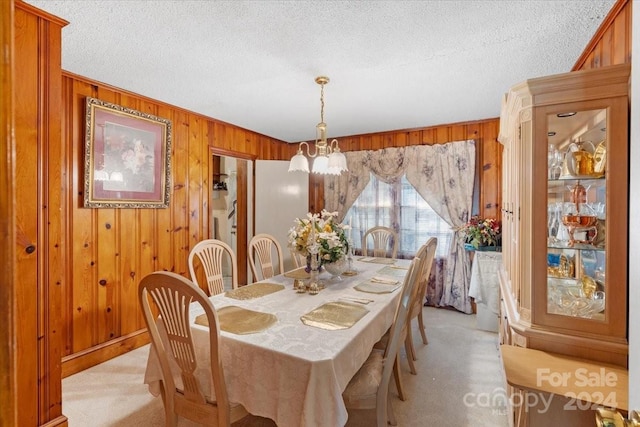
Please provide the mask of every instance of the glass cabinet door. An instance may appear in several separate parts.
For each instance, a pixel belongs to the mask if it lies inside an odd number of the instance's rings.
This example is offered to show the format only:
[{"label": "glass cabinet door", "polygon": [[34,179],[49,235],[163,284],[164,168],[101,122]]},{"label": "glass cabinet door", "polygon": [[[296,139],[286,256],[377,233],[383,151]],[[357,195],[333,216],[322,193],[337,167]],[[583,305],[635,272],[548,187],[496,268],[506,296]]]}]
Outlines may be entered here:
[{"label": "glass cabinet door", "polygon": [[606,321],[606,299],[608,290],[606,280],[606,240],[605,227],[607,214],[606,197],[607,192],[606,167],[607,143],[607,109],[595,109],[583,111],[566,111],[547,115],[548,168],[547,175],[547,313],[599,321]]}]

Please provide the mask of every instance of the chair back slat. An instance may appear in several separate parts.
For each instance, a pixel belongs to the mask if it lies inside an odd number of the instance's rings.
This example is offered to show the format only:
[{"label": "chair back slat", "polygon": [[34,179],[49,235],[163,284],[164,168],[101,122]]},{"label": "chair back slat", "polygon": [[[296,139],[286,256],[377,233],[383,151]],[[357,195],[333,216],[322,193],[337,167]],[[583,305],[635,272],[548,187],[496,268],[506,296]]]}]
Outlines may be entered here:
[{"label": "chair back slat", "polygon": [[418,269],[417,284],[413,292],[409,319],[415,318],[422,310],[426,296],[427,286],[437,247],[437,238],[431,237],[425,244],[421,246],[416,255],[421,260]]},{"label": "chair back slat", "polygon": [[224,292],[224,274],[223,267],[225,258],[229,260],[231,267],[231,286],[234,290],[238,288],[238,278],[237,259],[235,254],[231,247],[226,243],[216,239],[207,239],[200,242],[193,247],[188,258],[191,280],[198,285],[196,269],[196,261],[198,259],[204,270],[209,295],[215,295]]},{"label": "chair back slat", "polygon": [[[284,273],[283,260],[283,255],[281,247],[279,243],[275,237],[265,233],[261,233],[254,236],[249,243],[248,250],[248,258],[254,279],[254,282],[270,278],[278,274]],[[279,269],[276,273],[276,264]]]},{"label": "chair back slat", "polygon": [[362,241],[362,252],[363,256],[369,256],[368,242],[370,236],[373,243],[371,251],[374,257],[387,257],[396,258],[397,256],[399,242],[398,235],[394,230],[388,227],[380,226],[376,226],[367,230],[364,235]]}]

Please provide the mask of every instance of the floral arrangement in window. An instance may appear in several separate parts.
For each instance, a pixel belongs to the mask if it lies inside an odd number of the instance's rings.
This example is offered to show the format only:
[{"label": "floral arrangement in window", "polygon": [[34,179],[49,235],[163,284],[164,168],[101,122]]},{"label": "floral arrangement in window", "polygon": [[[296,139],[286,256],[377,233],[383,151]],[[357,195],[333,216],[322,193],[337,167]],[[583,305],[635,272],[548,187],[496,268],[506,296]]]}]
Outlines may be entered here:
[{"label": "floral arrangement in window", "polygon": [[342,224],[337,221],[337,212],[329,212],[324,210],[319,214],[307,213],[306,218],[296,218],[294,221],[295,225],[289,230],[288,237],[288,241],[290,246],[294,251],[303,255],[309,259],[310,255],[309,249],[315,240],[318,249],[320,264],[324,264],[336,262],[346,254],[348,250],[348,242],[345,230],[349,229],[348,225]]},{"label": "floral arrangement in window", "polygon": [[501,224],[498,220],[490,218],[483,219],[478,216],[473,216],[465,225],[460,228],[461,235],[464,237],[464,242],[471,245],[477,250],[480,246],[500,246],[501,240]]}]

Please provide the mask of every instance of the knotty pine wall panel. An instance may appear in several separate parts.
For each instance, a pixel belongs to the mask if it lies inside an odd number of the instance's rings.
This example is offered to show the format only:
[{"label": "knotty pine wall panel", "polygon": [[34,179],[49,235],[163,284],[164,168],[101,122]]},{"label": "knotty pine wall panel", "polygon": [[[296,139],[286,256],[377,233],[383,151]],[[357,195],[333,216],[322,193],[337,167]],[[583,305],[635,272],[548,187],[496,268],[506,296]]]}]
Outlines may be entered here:
[{"label": "knotty pine wall panel", "polygon": [[[16,82],[15,113],[16,164],[15,179],[16,185],[17,271],[19,290],[16,294],[17,305],[15,309],[25,321],[17,321],[19,333],[16,337],[17,348],[37,348],[32,338],[38,336],[38,306],[38,286],[41,282],[38,269],[39,265],[38,258],[40,250],[37,240],[38,236],[39,196],[41,190],[38,185],[40,163],[39,158],[39,97],[40,93],[39,80],[39,56],[17,54],[15,70],[20,70],[21,75],[34,76],[26,79],[17,78]],[[37,399],[38,359],[36,351],[29,351],[16,360],[17,370],[20,374],[17,386],[17,394],[31,397],[29,405],[25,405],[20,420],[31,425],[38,425],[38,416]],[[16,33],[15,52],[33,52],[38,50],[39,38],[38,34],[39,20],[26,13],[16,9],[15,18]],[[29,248],[37,248],[33,252]]]},{"label": "knotty pine wall panel", "polygon": [[632,1],[626,0],[618,0],[614,5],[595,34],[581,55],[576,62],[572,70],[591,69],[611,65],[630,63],[632,50],[631,39]]},{"label": "knotty pine wall panel", "polygon": [[[64,152],[61,163],[69,196],[66,204],[69,246],[65,250],[70,260],[63,286],[63,331],[64,353],[62,374],[66,376],[101,362],[147,342],[142,314],[138,306],[137,287],[140,279],[149,273],[159,270],[172,271],[189,278],[188,253],[194,244],[209,236],[210,158],[213,149],[223,149],[227,154],[250,159],[282,159],[290,157],[291,145],[238,127],[69,73],[63,73],[63,130]],[[83,207],[84,178],[85,108],[86,97],[92,97],[172,120],[171,174],[172,182],[169,209],[95,209]],[[24,169],[29,175],[36,171]]]},{"label": "knotty pine wall panel", "polygon": [[[61,366],[63,321],[59,315],[62,308],[62,292],[68,260],[66,256],[66,225],[64,221],[66,190],[63,185],[62,167],[66,164],[61,154],[64,150],[61,140],[61,30],[65,21],[22,2],[16,2],[12,21],[14,50],[11,65],[18,73],[10,88],[14,101],[14,123],[10,124],[15,141],[13,185],[15,189],[15,218],[14,247],[11,253],[17,285],[13,289],[14,301],[15,345],[9,346],[18,376],[15,380],[15,389],[7,391],[14,394],[17,405],[15,409],[20,425],[61,425],[66,421],[62,415],[61,398]],[[13,286],[11,279],[6,286]]]}]

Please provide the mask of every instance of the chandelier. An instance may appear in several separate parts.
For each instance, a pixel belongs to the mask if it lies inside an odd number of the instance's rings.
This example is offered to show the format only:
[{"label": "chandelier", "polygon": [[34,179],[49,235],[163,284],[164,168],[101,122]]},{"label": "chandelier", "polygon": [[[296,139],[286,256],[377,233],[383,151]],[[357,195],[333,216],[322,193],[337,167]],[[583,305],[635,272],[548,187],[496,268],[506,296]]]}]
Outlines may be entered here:
[{"label": "chandelier", "polygon": [[310,172],[308,159],[303,154],[303,146],[306,146],[306,153],[308,157],[314,158],[312,171],[313,173],[324,174],[339,175],[344,171],[348,170],[345,155],[340,151],[337,139],[333,139],[330,143],[327,142],[326,133],[326,123],[324,123],[324,85],[329,83],[329,77],[320,76],[315,78],[315,82],[321,86],[321,107],[320,122],[316,126],[316,139],[313,154],[307,142],[300,142],[297,154],[292,157],[289,167],[289,172],[296,171]]}]

